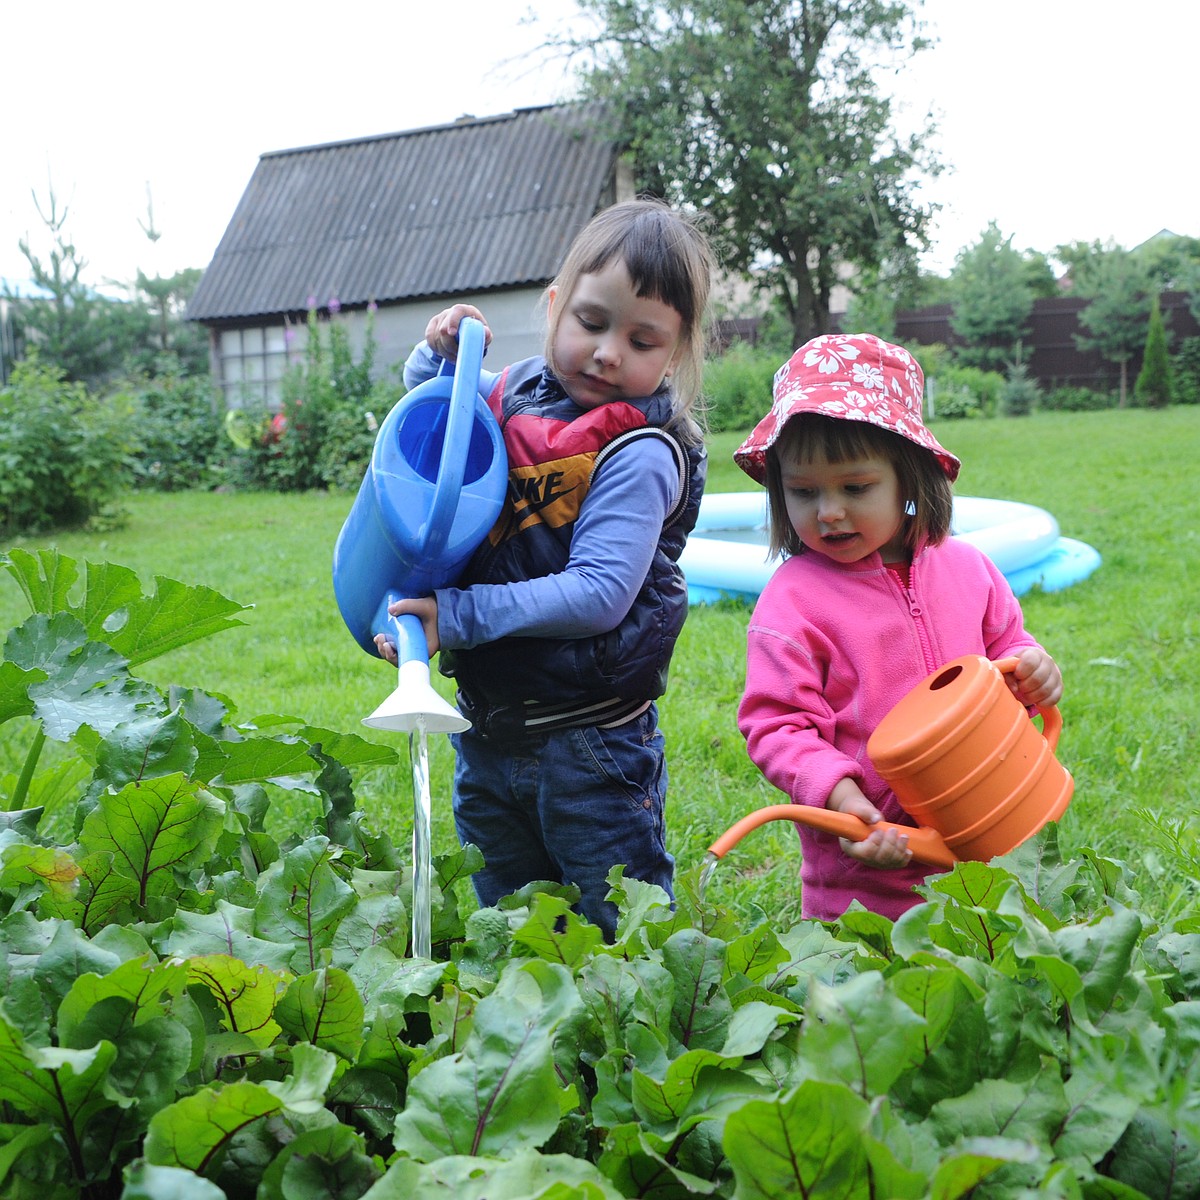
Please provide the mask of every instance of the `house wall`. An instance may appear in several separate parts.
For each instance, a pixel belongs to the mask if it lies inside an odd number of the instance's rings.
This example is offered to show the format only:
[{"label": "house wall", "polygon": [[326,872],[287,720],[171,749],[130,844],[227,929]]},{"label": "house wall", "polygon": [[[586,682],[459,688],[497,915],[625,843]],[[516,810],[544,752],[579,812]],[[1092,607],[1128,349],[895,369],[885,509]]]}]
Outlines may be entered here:
[{"label": "house wall", "polygon": [[[423,339],[429,318],[454,303],[466,303],[478,308],[484,315],[493,336],[485,360],[492,369],[541,353],[544,345],[545,316],[542,301],[542,288],[495,293],[482,293],[430,298],[404,304],[379,308],[375,315],[376,374],[384,374],[391,364],[402,365],[417,341]],[[365,330],[365,314],[355,314],[360,330]]]},{"label": "house wall", "polygon": [[[543,288],[527,289],[426,298],[420,301],[379,307],[372,318],[375,355],[372,375],[377,379],[398,374],[413,346],[423,338],[429,318],[453,303],[469,303],[483,312],[493,336],[486,359],[492,369],[541,353],[544,342]],[[230,323],[224,328],[210,329],[210,363],[213,379],[220,383],[226,408],[262,405],[277,408],[281,405],[281,382],[287,366],[304,362],[308,331],[305,319],[242,326]],[[368,311],[362,308],[340,312],[333,318],[347,330],[355,359],[363,354],[368,324]]]}]

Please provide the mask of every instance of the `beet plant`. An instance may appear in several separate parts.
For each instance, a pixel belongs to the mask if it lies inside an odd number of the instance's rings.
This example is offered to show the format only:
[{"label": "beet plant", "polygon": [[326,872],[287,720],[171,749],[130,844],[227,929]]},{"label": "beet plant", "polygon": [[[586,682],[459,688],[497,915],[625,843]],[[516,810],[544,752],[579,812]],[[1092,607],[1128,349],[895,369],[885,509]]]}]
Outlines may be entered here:
[{"label": "beet plant", "polygon": [[[437,859],[431,958],[413,958],[408,942],[411,864],[354,804],[354,771],[396,762],[395,752],[355,736],[280,717],[244,721],[220,692],[154,687],[134,674],[150,658],[239,624],[242,606],[211,590],[159,578],[149,596],[129,569],[13,550],[3,562],[32,611],[7,637],[0,669],[0,720],[20,765],[0,782],[0,1194],[12,1200],[84,1198],[472,1200],[728,1197],[1184,1197],[1200,1192],[1200,920],[1187,914],[1164,926],[1143,913],[1124,866],[1088,851],[1064,861],[1052,826],[1003,860],[962,864],[925,885],[926,901],[894,924],[857,908],[833,924],[742,922],[705,899],[698,872],[684,873],[675,907],[659,889],[611,875],[622,918],[613,944],[572,912],[572,889],[538,884],[463,918],[457,894],[481,859],[472,846]],[[272,837],[265,818],[278,789],[300,789],[320,799],[312,827]],[[40,804],[66,777],[82,780],[69,806]]]}]

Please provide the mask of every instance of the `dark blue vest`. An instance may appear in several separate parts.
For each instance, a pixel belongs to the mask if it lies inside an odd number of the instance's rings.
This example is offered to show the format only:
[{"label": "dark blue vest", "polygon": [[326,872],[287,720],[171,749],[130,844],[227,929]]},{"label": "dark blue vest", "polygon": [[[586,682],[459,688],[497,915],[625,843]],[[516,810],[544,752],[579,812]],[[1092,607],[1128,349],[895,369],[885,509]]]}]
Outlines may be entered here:
[{"label": "dark blue vest", "polygon": [[456,585],[532,580],[566,568],[574,525],[593,476],[610,456],[638,437],[658,437],[672,446],[681,472],[677,502],[661,530],[650,570],[629,612],[615,628],[598,636],[573,640],[512,637],[439,656],[440,669],[457,680],[465,713],[480,727],[487,712],[502,710],[505,728],[548,729],[618,719],[665,692],[670,658],[687,613],[687,587],[677,560],[696,521],[707,469],[703,446],[686,446],[664,428],[672,416],[670,396],[665,389],[646,399],[612,403],[581,412],[539,357],[514,364],[502,373],[488,401],[503,428],[509,459],[509,492],[499,519]]}]

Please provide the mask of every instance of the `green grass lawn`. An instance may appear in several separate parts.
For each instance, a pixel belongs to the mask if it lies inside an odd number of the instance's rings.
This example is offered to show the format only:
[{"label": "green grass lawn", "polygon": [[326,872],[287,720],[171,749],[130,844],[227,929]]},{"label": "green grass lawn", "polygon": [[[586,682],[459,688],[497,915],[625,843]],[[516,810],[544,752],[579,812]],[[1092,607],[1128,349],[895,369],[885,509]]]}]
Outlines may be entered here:
[{"label": "green grass lawn", "polygon": [[[1163,872],[1157,833],[1164,821],[1190,823],[1200,797],[1200,685],[1196,606],[1200,567],[1200,495],[1191,475],[1200,444],[1200,408],[1180,407],[1162,412],[1122,411],[938,423],[938,437],[964,461],[958,493],[1026,501],[1049,509],[1066,535],[1095,545],[1104,561],[1092,578],[1060,593],[1024,597],[1027,625],[1062,664],[1066,687],[1059,755],[1076,779],[1075,797],[1060,826],[1063,843],[1071,851],[1089,848],[1129,863],[1148,908],[1175,905],[1192,882]],[[403,845],[411,823],[411,792],[403,737],[363,729],[358,722],[388,694],[395,672],[357,647],[339,618],[331,583],[331,549],[352,500],[351,495],[191,494],[134,496],[126,528],[103,534],[71,534],[19,543],[31,549],[52,544],[74,559],[122,563],[140,573],[148,589],[157,574],[213,588],[252,608],[243,627],[165,656],[144,672],[153,682],[198,686],[231,698],[241,719],[277,712],[341,730],[354,730],[401,751],[401,764],[356,778],[360,804]],[[743,680],[747,606],[727,603],[693,609],[675,655],[670,690],[661,705],[670,765],[669,844],[683,873],[698,867],[709,844],[741,815],[780,799],[749,763],[734,718]],[[798,845],[791,826],[775,822],[747,836],[725,859],[709,887],[714,899],[738,911],[761,910],[788,925],[798,916]],[[450,751],[447,738],[431,738],[435,853],[455,845],[449,810]],[[712,437],[709,492],[753,487],[730,460],[738,435]],[[277,798],[272,819],[283,828],[308,824],[316,804],[290,792]],[[28,733],[14,720],[0,730],[0,774],[17,770]],[[24,598],[7,574],[0,577],[0,617],[6,629],[25,619]]]}]

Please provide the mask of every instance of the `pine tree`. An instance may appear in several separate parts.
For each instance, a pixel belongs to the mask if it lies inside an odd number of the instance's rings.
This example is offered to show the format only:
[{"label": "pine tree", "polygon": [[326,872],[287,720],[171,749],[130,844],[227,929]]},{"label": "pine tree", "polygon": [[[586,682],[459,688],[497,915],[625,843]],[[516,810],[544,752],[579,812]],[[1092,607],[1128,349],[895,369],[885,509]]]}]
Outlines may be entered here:
[{"label": "pine tree", "polygon": [[1172,400],[1172,384],[1166,334],[1158,296],[1154,295],[1149,319],[1142,365],[1135,384],[1135,395],[1140,402],[1150,408],[1165,408]]}]

